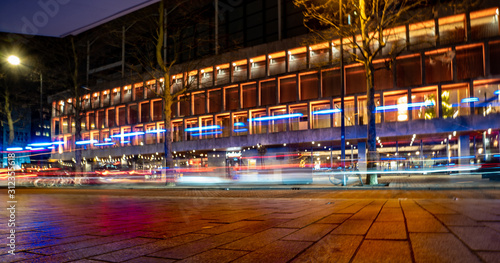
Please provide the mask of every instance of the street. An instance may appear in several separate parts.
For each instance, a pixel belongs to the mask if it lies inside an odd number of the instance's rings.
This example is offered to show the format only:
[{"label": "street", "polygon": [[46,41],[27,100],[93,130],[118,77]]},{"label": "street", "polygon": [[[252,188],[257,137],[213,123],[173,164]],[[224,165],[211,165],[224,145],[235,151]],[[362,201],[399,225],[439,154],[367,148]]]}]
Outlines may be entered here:
[{"label": "street", "polygon": [[[381,189],[373,190],[316,189],[248,190],[172,189],[42,189],[17,188],[16,192],[15,229],[15,255],[11,255],[6,242],[11,228],[7,228],[10,215],[7,209],[2,209],[0,228],[3,240],[0,262],[299,262],[500,262],[500,189],[436,190]],[[8,209],[6,188],[0,199]]]}]

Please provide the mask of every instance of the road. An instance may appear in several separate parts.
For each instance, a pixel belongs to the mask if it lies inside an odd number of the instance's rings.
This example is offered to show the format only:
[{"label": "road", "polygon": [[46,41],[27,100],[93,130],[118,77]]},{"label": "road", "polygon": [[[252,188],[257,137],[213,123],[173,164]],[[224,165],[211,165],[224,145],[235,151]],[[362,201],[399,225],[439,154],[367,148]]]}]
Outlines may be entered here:
[{"label": "road", "polygon": [[[378,262],[500,262],[500,189],[440,190],[410,190],[400,189],[378,190],[328,190],[312,189],[290,190],[227,190],[151,189],[36,189],[18,188],[15,197],[15,228],[9,228],[7,223],[12,217],[10,210],[2,209],[0,230],[3,240],[9,240],[10,230],[15,229],[15,255],[11,255],[5,241],[0,246],[0,262]],[[0,199],[6,208],[10,206],[5,188]]]}]

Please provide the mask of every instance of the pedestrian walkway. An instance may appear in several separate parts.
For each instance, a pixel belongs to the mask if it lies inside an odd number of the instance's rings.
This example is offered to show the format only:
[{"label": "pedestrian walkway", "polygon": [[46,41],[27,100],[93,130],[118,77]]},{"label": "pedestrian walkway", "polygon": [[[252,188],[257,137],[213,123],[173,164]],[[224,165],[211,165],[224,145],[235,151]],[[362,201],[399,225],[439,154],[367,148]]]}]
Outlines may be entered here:
[{"label": "pedestrian walkway", "polygon": [[[440,191],[424,190],[376,190],[338,191],[310,189],[292,191],[288,190],[247,191],[124,189],[120,190],[86,189],[20,189],[17,194],[16,235],[16,255],[7,254],[5,242],[0,245],[0,262],[218,262],[429,262],[500,262],[500,190],[453,190],[450,196]],[[7,236],[6,224],[0,224],[0,234]],[[5,212],[0,215],[0,221],[6,222],[8,218]],[[226,193],[247,196],[228,198]],[[406,198],[415,192],[416,199]],[[5,204],[6,197],[0,197]]]}]

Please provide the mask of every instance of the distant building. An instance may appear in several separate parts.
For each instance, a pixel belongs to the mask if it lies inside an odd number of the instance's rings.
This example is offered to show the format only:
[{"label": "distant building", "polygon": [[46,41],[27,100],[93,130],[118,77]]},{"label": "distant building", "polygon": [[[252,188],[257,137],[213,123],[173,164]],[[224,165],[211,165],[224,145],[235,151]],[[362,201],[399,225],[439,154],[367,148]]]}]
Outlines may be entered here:
[{"label": "distant building", "polygon": [[15,122],[14,125],[14,135],[15,135],[13,143],[9,145],[9,136],[10,130],[7,124],[7,122],[3,122],[3,125],[0,125],[0,150],[2,157],[2,167],[10,167],[7,161],[8,155],[7,151],[13,148],[16,150],[12,151],[15,155],[15,167],[20,168],[25,164],[30,164],[30,151],[26,151],[25,148],[31,141],[31,110],[27,107],[17,107],[12,113],[12,117]]}]

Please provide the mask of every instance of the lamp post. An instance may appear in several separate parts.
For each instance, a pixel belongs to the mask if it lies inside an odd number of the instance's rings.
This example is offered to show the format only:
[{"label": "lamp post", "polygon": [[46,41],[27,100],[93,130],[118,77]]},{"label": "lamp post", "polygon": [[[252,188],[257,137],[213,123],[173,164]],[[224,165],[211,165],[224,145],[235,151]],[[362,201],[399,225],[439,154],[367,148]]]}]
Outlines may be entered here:
[{"label": "lamp post", "polygon": [[[39,127],[41,131],[42,137],[43,135],[43,74],[40,72],[39,72],[32,68],[32,71],[40,75],[40,100],[39,123]],[[21,62],[20,58],[14,55],[12,55],[7,58],[7,61],[11,64],[15,66],[17,66],[21,64]]]}]

